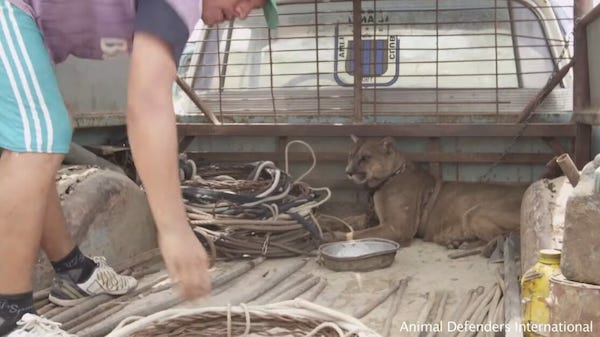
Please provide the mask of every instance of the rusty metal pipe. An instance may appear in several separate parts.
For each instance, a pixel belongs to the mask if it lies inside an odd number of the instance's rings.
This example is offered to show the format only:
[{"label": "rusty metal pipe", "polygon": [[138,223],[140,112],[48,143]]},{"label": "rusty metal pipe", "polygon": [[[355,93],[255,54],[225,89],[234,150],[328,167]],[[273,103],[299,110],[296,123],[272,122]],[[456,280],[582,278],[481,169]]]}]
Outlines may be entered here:
[{"label": "rusty metal pipe", "polygon": [[106,169],[125,175],[125,173],[122,168],[84,148],[84,147],[75,143],[71,143],[70,147],[69,152],[64,159],[64,163],[70,165],[90,165],[97,166],[101,168]]},{"label": "rusty metal pipe", "polygon": [[204,104],[190,85],[187,84],[184,80],[177,76],[176,81],[177,84],[192,101],[200,110],[201,112],[205,114],[208,119],[215,125],[221,125],[221,123],[216,117],[209,107]]},{"label": "rusty metal pipe", "polygon": [[567,153],[564,153],[557,158],[556,161],[573,187],[574,187],[579,183],[580,174],[575,164]]},{"label": "rusty metal pipe", "polygon": [[524,109],[523,109],[518,118],[517,123],[522,123],[530,118],[535,110],[544,100],[552,91],[557,85],[561,83],[564,78],[568,73],[574,64],[574,60],[572,60],[560,69],[546,84],[531,101],[530,100]]},{"label": "rusty metal pipe", "polygon": [[573,4],[574,4],[574,19],[576,20],[576,24],[581,27],[585,27],[590,23],[600,17],[600,6],[596,6],[594,9],[594,4],[593,0],[575,0]]},{"label": "rusty metal pipe", "polygon": [[353,100],[354,114],[354,123],[361,123],[363,118],[362,113],[362,92],[363,70],[363,63],[362,29],[362,4],[361,0],[353,0],[353,30],[354,70],[354,96]]}]

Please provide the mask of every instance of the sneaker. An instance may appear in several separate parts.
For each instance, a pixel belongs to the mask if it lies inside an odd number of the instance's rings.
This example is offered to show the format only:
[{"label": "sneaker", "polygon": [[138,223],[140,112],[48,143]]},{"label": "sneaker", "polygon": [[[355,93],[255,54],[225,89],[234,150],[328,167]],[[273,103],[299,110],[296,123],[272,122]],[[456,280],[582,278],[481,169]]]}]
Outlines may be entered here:
[{"label": "sneaker", "polygon": [[120,275],[113,270],[106,262],[105,257],[92,257],[97,266],[91,276],[84,283],[75,283],[68,275],[56,275],[53,286],[50,292],[49,299],[52,303],[61,306],[74,306],[84,301],[89,297],[102,294],[117,295],[124,295],[137,286],[137,281],[134,277]]},{"label": "sneaker", "polygon": [[61,329],[60,328],[61,324],[36,315],[27,313],[21,319],[17,324],[18,328],[5,337],[77,337],[76,335],[70,334]]}]

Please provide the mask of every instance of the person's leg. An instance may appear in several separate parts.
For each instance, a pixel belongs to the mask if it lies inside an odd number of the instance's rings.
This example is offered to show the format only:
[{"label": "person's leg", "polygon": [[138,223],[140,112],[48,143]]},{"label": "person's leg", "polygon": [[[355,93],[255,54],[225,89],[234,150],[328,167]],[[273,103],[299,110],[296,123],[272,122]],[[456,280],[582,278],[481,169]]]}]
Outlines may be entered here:
[{"label": "person's leg", "polygon": [[67,276],[74,282],[79,283],[89,279],[97,265],[93,260],[84,255],[74,243],[68,230],[65,219],[56,189],[54,188],[49,190],[41,240],[41,246],[51,263],[57,274]]},{"label": "person's leg", "polygon": [[5,150],[0,158],[0,313],[0,332],[0,336],[12,329],[24,313],[33,312],[31,292],[32,291],[31,276],[36,258],[38,253],[42,230],[42,224],[46,209],[47,196],[50,189],[54,189],[54,174],[62,159],[62,155],[54,154],[26,153],[17,153]]},{"label": "person's leg", "polygon": [[56,188],[51,188],[48,193],[41,244],[44,251],[50,261],[55,262],[59,261],[68,255],[76,247],[65,224],[66,223]]},{"label": "person's leg", "polygon": [[[33,19],[7,1],[0,0],[0,148],[5,149],[0,160],[0,336],[14,328],[15,320],[20,318],[26,322],[14,333],[20,336],[36,336],[57,335],[46,333],[44,320],[35,315],[23,315],[33,312],[31,274],[41,242],[58,274],[50,297],[65,305],[73,304],[74,296],[77,301],[99,293],[123,294],[135,287],[135,279],[118,275],[100,258],[89,259],[83,255],[73,243],[68,233],[56,193],[55,175],[64,154],[69,151],[72,133],[68,114],[58,87],[52,64],[39,30]],[[36,330],[35,325],[40,325],[41,330]]]},{"label": "person's leg", "polygon": [[49,192],[47,199],[47,203],[41,240],[41,247],[51,262],[54,268],[57,273],[63,273],[73,269],[78,269],[78,273],[74,277],[75,281],[80,281],[80,279],[87,279],[91,274],[96,265],[92,259],[85,257],[74,243],[68,230],[56,188],[52,188]]},{"label": "person's leg", "polygon": [[51,62],[47,53],[40,33],[33,19],[6,1],[0,1],[0,146],[3,150],[0,160],[0,337],[10,332],[9,336],[68,336],[54,325],[48,325],[46,321],[35,314],[33,306],[32,284],[31,277],[41,241],[50,192],[55,190],[55,175],[64,155],[68,151],[71,138],[71,130],[67,113],[59,93]]},{"label": "person's leg", "polygon": [[105,259],[101,257],[90,258],[84,255],[74,243],[68,231],[56,189],[52,189],[48,194],[42,239],[42,246],[56,272],[53,286],[50,292],[50,301],[55,304],[65,306],[76,305],[87,298],[98,294],[107,293],[113,295],[121,295],[127,293],[137,285],[137,281],[133,277],[119,275],[107,264]]},{"label": "person's leg", "polygon": [[31,290],[31,272],[38,252],[41,236],[43,219],[46,212],[47,195],[50,189],[54,189],[54,175],[62,159],[62,155],[54,154],[24,153],[17,153],[5,150],[0,158],[0,276],[0,293],[14,294]]},{"label": "person's leg", "polygon": [[84,255],[74,243],[68,231],[56,189],[50,189],[47,199],[41,244],[43,249],[51,262],[56,274],[49,298],[55,304],[65,306],[76,305],[90,296],[103,293],[108,293],[112,295],[122,295],[136,287],[137,281],[132,277],[118,275],[112,268],[107,265],[103,257],[90,258]]},{"label": "person's leg", "polygon": [[68,306],[76,305],[90,296],[103,293],[118,295],[124,294],[137,286],[137,281],[132,277],[118,275],[112,268],[107,265],[103,257],[90,258],[84,255],[74,243],[68,231],[56,189],[50,189],[47,199],[41,244],[43,249],[51,262],[56,274],[49,297],[50,301],[57,305]]},{"label": "person's leg", "polygon": [[[4,1],[0,2],[0,148],[4,148],[0,161],[0,336],[13,329],[25,313],[34,313],[31,276],[39,248],[49,192],[55,188],[55,175],[64,155],[68,151],[71,134],[68,117],[53,116],[53,101],[47,101],[44,83],[54,75],[39,32],[32,19]],[[35,40],[33,44],[29,43],[32,36]],[[40,68],[49,70],[40,72]],[[49,95],[56,94],[57,90]]]}]

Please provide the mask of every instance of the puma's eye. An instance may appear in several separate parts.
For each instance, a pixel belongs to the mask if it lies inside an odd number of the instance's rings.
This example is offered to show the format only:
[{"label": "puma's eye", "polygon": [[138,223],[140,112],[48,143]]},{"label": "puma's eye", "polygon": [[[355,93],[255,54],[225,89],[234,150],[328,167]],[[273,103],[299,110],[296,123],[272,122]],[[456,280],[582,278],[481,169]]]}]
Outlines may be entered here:
[{"label": "puma's eye", "polygon": [[363,155],[362,157],[361,155],[360,161],[363,162],[368,161],[370,158],[371,157],[367,155]]}]

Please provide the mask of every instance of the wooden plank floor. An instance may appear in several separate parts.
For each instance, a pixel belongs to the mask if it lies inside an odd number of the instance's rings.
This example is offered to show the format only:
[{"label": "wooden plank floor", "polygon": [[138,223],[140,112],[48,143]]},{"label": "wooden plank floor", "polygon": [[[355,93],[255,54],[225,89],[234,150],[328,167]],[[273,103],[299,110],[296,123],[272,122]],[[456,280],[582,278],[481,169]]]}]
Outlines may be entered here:
[{"label": "wooden plank floor", "polygon": [[[320,265],[315,257],[301,257],[267,260],[232,282],[214,289],[213,296],[190,302],[177,304],[173,302],[176,307],[224,306],[241,298],[256,295],[256,291],[273,277],[287,268],[307,258],[306,264],[281,282],[285,284],[292,283],[307,275],[313,275],[326,280],[326,287],[313,302],[351,315],[379,294],[385,292],[394,282],[409,277],[408,286],[400,302],[400,307],[392,325],[391,336],[398,337],[415,335],[403,330],[403,324],[418,323],[419,314],[427,302],[428,296],[434,296],[436,292],[447,291],[449,297],[444,311],[446,316],[451,313],[469,290],[482,286],[488,287],[495,282],[495,270],[503,264],[492,264],[489,260],[479,256],[471,256],[453,260],[447,257],[449,251],[444,247],[416,240],[411,246],[399,250],[392,265],[388,268],[365,273],[345,272],[334,272]],[[100,310],[96,317],[112,312],[107,318],[81,330],[72,330],[82,336],[103,336],[107,333],[105,325],[122,312],[150,308],[157,303],[171,300],[176,297],[174,290],[169,288],[163,282],[133,297],[115,301],[120,305],[118,311],[103,303],[107,310]],[[377,307],[362,319],[365,324],[376,331],[382,331],[388,309],[392,300],[391,296],[387,301]],[[211,271],[212,275],[218,275],[232,270],[247,262],[239,261],[219,262]],[[145,276],[140,280],[140,288],[164,279],[166,275],[164,269]],[[64,322],[66,327],[74,328],[72,320],[82,320],[75,315],[70,321]],[[50,318],[62,312],[64,318],[64,309],[52,309]],[[259,302],[269,296],[268,292],[257,298]],[[273,293],[278,287],[271,287]]]}]

